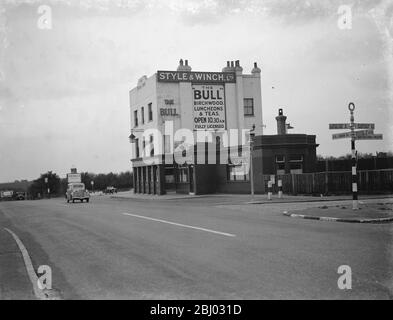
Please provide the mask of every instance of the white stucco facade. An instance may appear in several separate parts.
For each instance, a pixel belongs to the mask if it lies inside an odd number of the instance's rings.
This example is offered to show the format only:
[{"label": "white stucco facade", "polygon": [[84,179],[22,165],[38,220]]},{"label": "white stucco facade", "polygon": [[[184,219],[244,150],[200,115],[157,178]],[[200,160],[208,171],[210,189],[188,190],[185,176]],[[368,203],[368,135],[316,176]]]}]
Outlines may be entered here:
[{"label": "white stucco facade", "polygon": [[[227,62],[227,66],[220,72],[193,72],[187,61],[181,61],[176,71],[159,71],[149,77],[144,76],[138,81],[138,85],[129,92],[130,104],[131,137],[134,144],[131,159],[142,158],[143,143],[142,138],[143,132],[149,129],[159,129],[164,136],[165,132],[164,123],[172,120],[174,132],[180,129],[188,129],[195,133],[198,120],[203,124],[199,126],[213,127],[208,131],[217,132],[232,129],[251,129],[255,126],[255,135],[262,135],[263,126],[262,115],[261,71],[255,62],[250,74],[244,74],[239,61],[233,62]],[[210,94],[208,103],[216,103],[220,99],[225,102],[222,108],[208,110],[221,110],[216,112],[205,112],[197,113],[195,103],[195,89],[200,93],[200,88],[206,89],[206,95]],[[155,151],[155,155],[163,153]],[[205,123],[211,121],[211,125]],[[140,150],[138,155],[137,146]]]}]

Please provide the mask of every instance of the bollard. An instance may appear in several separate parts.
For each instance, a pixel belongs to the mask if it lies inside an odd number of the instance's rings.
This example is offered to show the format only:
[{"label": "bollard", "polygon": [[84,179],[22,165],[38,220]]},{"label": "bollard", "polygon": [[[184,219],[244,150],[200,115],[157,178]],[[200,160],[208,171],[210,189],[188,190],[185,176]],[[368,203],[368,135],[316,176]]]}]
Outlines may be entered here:
[{"label": "bollard", "polygon": [[269,181],[268,184],[268,200],[271,200],[272,198],[272,181]]},{"label": "bollard", "polygon": [[282,180],[278,180],[278,198],[281,199],[282,197],[282,193],[283,195],[282,190]]}]

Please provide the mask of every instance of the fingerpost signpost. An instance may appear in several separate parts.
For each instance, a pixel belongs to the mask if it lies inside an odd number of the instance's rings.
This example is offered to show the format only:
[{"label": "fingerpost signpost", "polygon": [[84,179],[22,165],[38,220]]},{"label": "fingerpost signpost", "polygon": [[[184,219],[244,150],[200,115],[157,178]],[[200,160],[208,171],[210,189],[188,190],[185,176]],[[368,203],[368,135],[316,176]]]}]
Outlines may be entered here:
[{"label": "fingerpost signpost", "polygon": [[[351,144],[352,166],[352,184],[353,206],[353,210],[358,210],[358,193],[357,164],[355,142],[357,140],[383,140],[383,134],[374,134],[375,124],[371,123],[354,123],[354,116],[355,104],[351,102],[348,107],[350,114],[350,123],[337,123],[329,124],[329,129],[333,130],[340,129],[350,129],[350,132],[334,134],[332,136],[333,139],[351,138]],[[361,130],[355,131],[355,129],[363,129]]]}]

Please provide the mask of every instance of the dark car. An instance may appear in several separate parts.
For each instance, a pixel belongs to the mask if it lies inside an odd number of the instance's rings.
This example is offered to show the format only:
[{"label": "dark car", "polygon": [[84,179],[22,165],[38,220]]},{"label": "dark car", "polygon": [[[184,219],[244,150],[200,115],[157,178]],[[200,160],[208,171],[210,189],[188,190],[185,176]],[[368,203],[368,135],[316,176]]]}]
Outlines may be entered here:
[{"label": "dark car", "polygon": [[73,203],[77,200],[81,202],[85,201],[89,203],[90,198],[90,194],[89,193],[86,189],[84,183],[69,183],[65,197],[68,204],[71,200]]},{"label": "dark car", "polygon": [[104,193],[108,194],[112,194],[117,193],[117,189],[115,187],[111,186],[110,186],[109,187],[108,186],[104,192]]},{"label": "dark car", "polygon": [[22,192],[16,192],[14,196],[14,199],[17,200],[25,200],[26,198],[26,193]]}]

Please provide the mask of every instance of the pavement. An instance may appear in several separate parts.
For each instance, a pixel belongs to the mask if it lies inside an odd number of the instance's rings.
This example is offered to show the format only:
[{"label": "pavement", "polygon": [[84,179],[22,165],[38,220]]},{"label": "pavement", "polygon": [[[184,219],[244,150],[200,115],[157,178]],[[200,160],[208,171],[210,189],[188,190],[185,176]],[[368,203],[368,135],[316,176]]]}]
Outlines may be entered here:
[{"label": "pavement", "polygon": [[11,234],[4,229],[7,224],[3,216],[0,215],[0,294],[0,300],[34,300],[35,296],[33,292],[33,288],[27,273],[22,255],[16,243]]},{"label": "pavement", "polygon": [[[179,194],[173,192],[163,195],[141,194],[136,194],[131,190],[108,195],[112,198],[116,199],[145,200],[152,201],[175,200],[191,200],[195,199],[198,201],[201,199],[211,202],[225,202],[249,204],[287,203],[298,202],[311,202],[332,201],[351,200],[353,195],[338,195],[324,196],[296,195],[296,196],[284,194],[280,199],[277,194],[273,194],[272,198],[269,200],[266,194],[256,194],[252,196],[248,194],[218,194],[220,193],[199,195]],[[358,199],[376,199],[393,198],[393,194],[386,194],[382,195],[360,195]],[[101,196],[105,196],[102,193]]]},{"label": "pavement", "polygon": [[[41,265],[48,265],[52,268],[53,287],[63,299],[393,299],[393,224],[364,224],[330,223],[311,220],[292,219],[282,215],[283,211],[300,210],[326,205],[325,201],[255,204],[236,203],[229,197],[211,197],[149,201],[141,199],[114,199],[109,196],[93,196],[90,203],[67,204],[63,198],[44,200],[0,203],[1,256],[11,253],[9,259],[16,259],[11,263],[7,260],[1,260],[0,267],[1,278],[0,299],[24,297],[33,299],[22,265],[13,242],[4,232],[5,227],[14,231],[24,244],[30,255],[35,270]],[[352,290],[342,290],[338,288],[338,268],[343,265],[352,267]],[[329,205],[350,205],[350,200],[329,201]],[[367,204],[375,200],[362,200]]]},{"label": "pavement", "polygon": [[325,221],[347,222],[352,223],[382,223],[393,222],[393,203],[391,198],[389,201],[376,201],[373,203],[365,203],[362,201],[359,202],[358,209],[353,211],[353,205],[341,205],[329,206],[325,205],[313,208],[309,208],[301,210],[287,212],[285,210],[284,215],[296,218],[311,219]]}]

